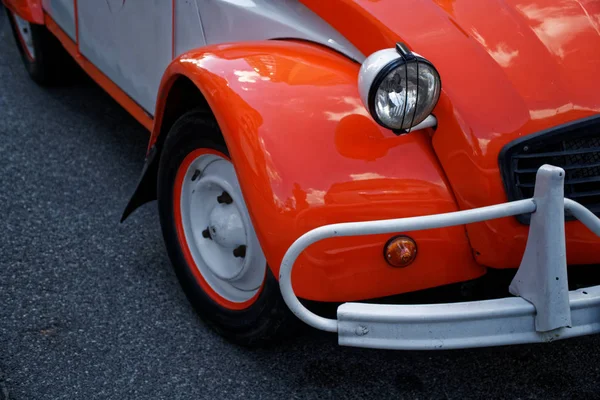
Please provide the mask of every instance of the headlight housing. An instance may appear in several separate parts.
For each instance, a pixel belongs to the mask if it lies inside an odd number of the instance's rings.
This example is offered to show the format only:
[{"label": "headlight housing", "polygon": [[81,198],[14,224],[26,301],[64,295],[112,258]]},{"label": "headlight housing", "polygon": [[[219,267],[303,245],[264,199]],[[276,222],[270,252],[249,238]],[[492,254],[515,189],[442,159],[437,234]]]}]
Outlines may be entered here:
[{"label": "headlight housing", "polygon": [[358,82],[359,90],[362,101],[373,117],[379,124],[398,133],[405,133],[425,121],[439,100],[441,88],[441,82],[439,74],[431,62],[420,56],[411,52],[404,44],[398,43],[395,49],[386,49],[378,51],[369,56],[361,66]]}]

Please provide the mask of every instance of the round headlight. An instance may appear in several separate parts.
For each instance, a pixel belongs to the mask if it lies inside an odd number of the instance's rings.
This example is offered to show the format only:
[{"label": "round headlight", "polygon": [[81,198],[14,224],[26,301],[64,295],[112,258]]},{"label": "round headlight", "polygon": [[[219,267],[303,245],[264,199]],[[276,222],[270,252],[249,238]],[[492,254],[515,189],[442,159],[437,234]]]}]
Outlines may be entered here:
[{"label": "round headlight", "polygon": [[404,44],[398,44],[396,49],[385,49],[374,53],[365,60],[361,67],[359,75],[359,90],[362,101],[376,121],[381,125],[392,130],[405,132],[421,123],[429,116],[439,99],[441,84],[439,74],[433,65],[426,59],[413,53]]}]

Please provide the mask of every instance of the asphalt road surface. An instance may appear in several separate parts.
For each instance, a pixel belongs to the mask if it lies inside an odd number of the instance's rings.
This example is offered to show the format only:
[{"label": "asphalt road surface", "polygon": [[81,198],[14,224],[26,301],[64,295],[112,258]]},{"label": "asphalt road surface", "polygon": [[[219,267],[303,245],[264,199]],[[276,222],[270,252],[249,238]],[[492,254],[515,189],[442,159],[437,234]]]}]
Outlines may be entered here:
[{"label": "asphalt road surface", "polygon": [[117,222],[140,173],[149,134],[98,87],[87,81],[65,87],[46,89],[34,85],[23,68],[4,15],[0,14],[0,399],[115,399],[358,398],[460,399],[477,398],[600,398],[600,337],[588,337],[549,344],[460,351],[418,352],[388,352],[337,347],[335,336],[311,331],[269,349],[251,350],[237,347],[220,338],[203,324],[185,298],[172,271],[162,241],[155,203],[144,206],[122,225]]}]

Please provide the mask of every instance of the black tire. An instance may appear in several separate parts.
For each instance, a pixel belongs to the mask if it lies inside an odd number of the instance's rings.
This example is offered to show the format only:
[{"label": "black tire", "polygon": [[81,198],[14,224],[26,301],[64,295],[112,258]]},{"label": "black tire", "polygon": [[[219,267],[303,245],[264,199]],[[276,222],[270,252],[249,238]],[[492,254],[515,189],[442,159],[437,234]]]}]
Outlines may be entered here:
[{"label": "black tire", "polygon": [[32,59],[23,43],[20,36],[14,15],[9,9],[5,10],[10,23],[15,41],[17,45],[24,64],[30,76],[37,84],[45,86],[63,83],[69,79],[78,70],[75,62],[66,51],[55,37],[49,32],[45,26],[36,24],[30,23],[31,37],[34,54]]},{"label": "black tire", "polygon": [[268,267],[264,284],[262,290],[254,302],[243,310],[232,310],[222,306],[212,299],[202,288],[194,276],[191,269],[196,267],[188,265],[182,251],[181,244],[177,238],[173,202],[175,180],[178,168],[188,154],[197,149],[212,149],[229,155],[217,124],[212,115],[199,111],[192,111],[183,115],[174,123],[165,141],[159,164],[157,187],[158,206],[162,230],[168,254],[177,276],[189,300],[204,321],[225,338],[235,343],[245,346],[261,346],[279,339],[290,331],[297,321],[282,299],[278,283]]}]

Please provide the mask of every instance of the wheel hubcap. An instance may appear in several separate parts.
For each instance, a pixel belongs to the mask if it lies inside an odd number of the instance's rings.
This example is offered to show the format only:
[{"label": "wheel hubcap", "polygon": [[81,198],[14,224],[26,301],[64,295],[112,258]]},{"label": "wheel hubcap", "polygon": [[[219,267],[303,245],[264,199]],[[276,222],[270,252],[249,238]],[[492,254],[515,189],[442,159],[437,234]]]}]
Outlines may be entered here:
[{"label": "wheel hubcap", "polygon": [[248,213],[233,166],[230,161],[219,155],[209,154],[202,150],[197,150],[186,157],[177,175],[177,180],[182,179],[179,200],[181,221],[186,245],[190,251],[195,266],[204,280],[217,295],[230,302],[237,303],[247,302],[257,294],[264,280],[266,269],[266,260],[262,252]]},{"label": "wheel hubcap", "polygon": [[219,204],[214,207],[210,213],[209,218],[209,229],[213,240],[222,247],[233,249],[241,245],[246,245],[246,233],[242,219],[237,208],[233,205],[227,205]]}]

